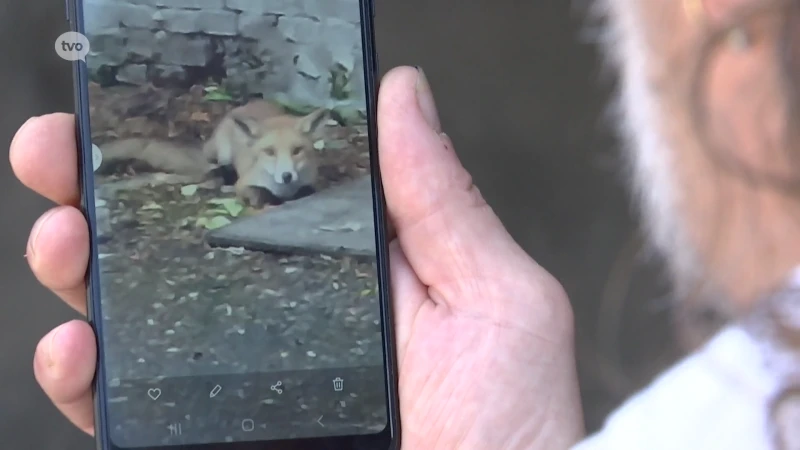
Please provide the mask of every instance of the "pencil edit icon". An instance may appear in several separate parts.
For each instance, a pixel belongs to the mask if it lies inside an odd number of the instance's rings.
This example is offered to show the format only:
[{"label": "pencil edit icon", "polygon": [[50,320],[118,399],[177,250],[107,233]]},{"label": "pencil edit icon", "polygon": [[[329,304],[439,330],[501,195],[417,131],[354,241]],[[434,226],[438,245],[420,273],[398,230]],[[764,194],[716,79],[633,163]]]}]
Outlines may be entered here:
[{"label": "pencil edit icon", "polygon": [[222,388],[220,385],[216,385],[210,392],[209,394],[209,398],[213,398],[215,397],[221,392]]}]

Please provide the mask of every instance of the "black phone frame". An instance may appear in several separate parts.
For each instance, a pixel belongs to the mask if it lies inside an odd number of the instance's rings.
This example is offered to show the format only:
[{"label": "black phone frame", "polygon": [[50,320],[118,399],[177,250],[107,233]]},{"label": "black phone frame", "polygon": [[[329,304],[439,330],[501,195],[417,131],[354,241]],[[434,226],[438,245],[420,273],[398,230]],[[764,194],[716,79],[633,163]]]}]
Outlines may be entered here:
[{"label": "black phone frame", "polygon": [[[376,237],[376,242],[385,372],[388,423],[385,429],[376,434],[261,441],[140,447],[135,450],[382,450],[396,450],[400,448],[400,423],[397,362],[391,303],[388,239],[388,220],[378,157],[377,101],[380,80],[374,28],[374,0],[359,0],[362,32],[363,62],[367,101],[367,119]],[[98,362],[93,383],[95,436],[98,450],[134,450],[115,446],[109,436],[107,416],[103,347],[103,324],[101,319],[99,279],[92,150],[88,90],[89,77],[86,62],[76,60],[73,64],[73,86],[76,142],[78,151],[78,169],[82,211],[89,225],[90,237],[90,261],[86,276],[87,296],[87,318],[96,335]],[[66,0],[66,16],[73,32],[84,33],[83,0]]]}]

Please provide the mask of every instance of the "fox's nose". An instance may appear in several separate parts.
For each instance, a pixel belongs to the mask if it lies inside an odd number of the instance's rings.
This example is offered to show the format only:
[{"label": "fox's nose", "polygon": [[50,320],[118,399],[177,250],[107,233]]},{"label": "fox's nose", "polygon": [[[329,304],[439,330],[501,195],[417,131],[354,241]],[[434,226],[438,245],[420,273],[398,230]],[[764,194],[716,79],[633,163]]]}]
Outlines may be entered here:
[{"label": "fox's nose", "polygon": [[291,182],[293,177],[292,178],[292,174],[289,172],[284,172],[282,175],[283,182],[287,184]]}]

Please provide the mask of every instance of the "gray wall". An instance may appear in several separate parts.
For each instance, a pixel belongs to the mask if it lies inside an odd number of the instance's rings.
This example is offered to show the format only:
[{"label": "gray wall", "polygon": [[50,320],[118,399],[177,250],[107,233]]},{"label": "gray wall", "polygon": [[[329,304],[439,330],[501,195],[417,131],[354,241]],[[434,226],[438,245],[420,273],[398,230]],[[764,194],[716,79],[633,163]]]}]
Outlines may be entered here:
[{"label": "gray wall", "polygon": [[213,71],[224,76],[224,87],[233,93],[276,98],[298,107],[325,107],[341,110],[344,117],[358,117],[358,112],[365,112],[363,68],[361,55],[360,14],[358,0],[277,0],[262,2],[250,0],[86,0],[85,30],[90,40],[92,49],[87,61],[96,80],[106,83],[117,81],[136,84],[166,81],[170,83],[204,81],[193,79]]},{"label": "gray wall", "polygon": [[[596,427],[606,412],[628,391],[659,366],[653,362],[665,351],[664,317],[651,299],[658,293],[656,280],[646,267],[627,274],[634,282],[623,306],[618,299],[604,300],[611,267],[635,229],[619,175],[615,144],[600,119],[607,97],[607,86],[598,84],[599,66],[592,47],[577,42],[578,23],[568,2],[561,0],[518,1],[512,0],[378,0],[378,41],[383,69],[404,63],[424,66],[436,93],[444,125],[479,187],[517,240],[564,283],[576,308],[586,410],[590,427]],[[4,233],[0,239],[0,283],[5,293],[0,305],[0,406],[0,441],[4,449],[76,450],[93,448],[91,441],[75,432],[46,401],[32,378],[31,357],[39,336],[74,314],[38,286],[22,258],[30,225],[50,205],[21,187],[5,163],[0,164],[0,224]],[[53,40],[66,29],[61,1],[28,0],[23,2],[4,0],[0,28],[4,65],[0,72],[6,108],[0,120],[0,133],[8,143],[14,131],[28,116],[56,110],[71,111],[71,88],[68,65],[53,55]],[[615,372],[607,377],[608,365],[596,365],[598,317],[621,308],[607,322],[618,336],[613,351],[634,381],[627,382]]]}]

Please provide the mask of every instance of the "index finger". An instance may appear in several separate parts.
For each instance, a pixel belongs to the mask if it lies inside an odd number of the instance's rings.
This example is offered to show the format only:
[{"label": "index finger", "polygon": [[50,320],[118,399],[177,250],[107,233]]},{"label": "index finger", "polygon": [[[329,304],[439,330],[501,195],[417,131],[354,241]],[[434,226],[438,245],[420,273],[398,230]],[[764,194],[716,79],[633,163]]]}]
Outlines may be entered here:
[{"label": "index finger", "polygon": [[24,185],[39,194],[61,205],[78,206],[80,198],[78,179],[77,148],[75,140],[75,124],[73,114],[53,113],[29,119],[15,134],[10,147],[10,163],[15,174]]}]

